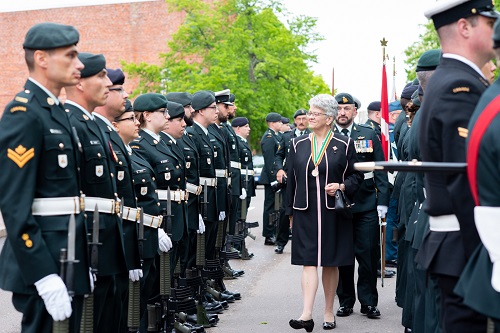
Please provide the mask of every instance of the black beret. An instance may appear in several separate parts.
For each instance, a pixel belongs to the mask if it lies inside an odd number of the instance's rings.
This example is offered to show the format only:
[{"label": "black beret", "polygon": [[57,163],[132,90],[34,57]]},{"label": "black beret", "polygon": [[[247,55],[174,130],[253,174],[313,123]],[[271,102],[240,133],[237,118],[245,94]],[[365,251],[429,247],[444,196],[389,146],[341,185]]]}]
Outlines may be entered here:
[{"label": "black beret", "polygon": [[439,64],[441,56],[441,49],[434,49],[426,51],[419,58],[417,63],[416,72],[425,71],[431,71],[436,69],[436,68]]},{"label": "black beret", "polygon": [[210,91],[203,90],[201,91],[195,92],[192,96],[192,106],[195,111],[200,110],[209,106],[213,103],[215,102],[215,98],[214,94]]},{"label": "black beret", "polygon": [[168,112],[170,119],[181,118],[183,118],[185,113],[185,111],[183,105],[175,102],[168,101],[167,106]]},{"label": "black beret", "polygon": [[293,118],[294,116],[294,119],[299,116],[303,115],[307,115],[307,111],[303,109],[300,109],[295,112]]},{"label": "black beret", "polygon": [[290,122],[289,118],[283,117],[281,117],[281,122],[284,124],[289,124]]},{"label": "black beret", "polygon": [[372,102],[368,105],[367,110],[378,111],[380,111],[381,105],[380,101],[376,101]]},{"label": "black beret", "polygon": [[436,30],[443,26],[450,24],[457,21],[462,18],[466,18],[475,15],[480,15],[493,18],[497,18],[498,14],[495,10],[494,5],[492,0],[455,0],[451,1],[444,1],[438,2],[423,14],[429,19],[432,19]]},{"label": "black beret", "polygon": [[23,44],[23,48],[37,50],[45,50],[58,48],[77,44],[79,40],[79,32],[72,26],[46,22],[44,23],[40,23],[33,26],[28,30]]},{"label": "black beret", "polygon": [[162,108],[166,108],[168,102],[165,96],[161,94],[157,93],[147,93],[139,96],[135,99],[134,104],[134,110],[139,112],[150,111],[154,111]]},{"label": "black beret", "polygon": [[125,111],[123,112],[127,112],[134,111],[134,109],[131,101],[127,98],[126,100]]},{"label": "black beret", "polygon": [[335,98],[338,104],[354,104],[357,109],[358,105],[354,98],[350,94],[346,93],[340,93],[336,95]]},{"label": "black beret", "polygon": [[113,85],[123,85],[125,80],[125,76],[122,70],[120,69],[107,69],[107,73],[108,77],[111,81]]},{"label": "black beret", "polygon": [[228,89],[226,89],[221,91],[215,92],[215,95],[216,103],[223,103],[229,105],[233,105],[230,101],[230,90]]},{"label": "black beret", "polygon": [[497,19],[494,26],[494,31],[493,35],[494,47],[495,49],[500,47],[500,20]]},{"label": "black beret", "polygon": [[78,55],[79,60],[83,63],[84,67],[81,71],[81,78],[85,78],[93,76],[99,73],[106,68],[106,62],[105,58],[102,54],[80,53]]},{"label": "black beret", "polygon": [[281,122],[281,115],[277,113],[273,112],[272,112],[268,114],[267,113],[266,119],[265,117],[266,122]]},{"label": "black beret", "polygon": [[191,104],[191,96],[189,93],[185,92],[170,92],[166,94],[166,98],[170,101],[175,102],[180,104],[184,107]]},{"label": "black beret", "polygon": [[233,119],[231,124],[233,128],[234,127],[239,127],[244,126],[250,123],[246,117],[237,117]]},{"label": "black beret", "polygon": [[415,91],[418,89],[418,85],[411,85],[404,88],[404,89],[401,94],[401,98],[410,99],[414,91]]},{"label": "black beret", "polygon": [[235,95],[231,93],[230,95],[229,102],[234,103],[235,101]]}]

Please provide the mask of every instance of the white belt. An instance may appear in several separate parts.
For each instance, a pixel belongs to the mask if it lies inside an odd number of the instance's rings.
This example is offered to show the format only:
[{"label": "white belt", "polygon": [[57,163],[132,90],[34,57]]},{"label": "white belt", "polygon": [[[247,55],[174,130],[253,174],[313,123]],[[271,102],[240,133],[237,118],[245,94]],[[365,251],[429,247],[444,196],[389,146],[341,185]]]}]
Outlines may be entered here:
[{"label": "white belt", "polygon": [[95,210],[97,204],[99,213],[119,214],[120,210],[120,201],[112,199],[95,197],[85,197],[85,211],[91,212]]},{"label": "white belt", "polygon": [[217,185],[217,180],[216,178],[212,178],[200,177],[199,181],[201,186],[205,186],[204,185],[206,181],[207,186],[216,187]]},{"label": "white belt", "polygon": [[232,161],[231,160],[230,165],[232,168],[241,169],[241,164],[240,162],[236,162]]},{"label": "white belt", "polygon": [[186,191],[193,194],[198,195],[200,194],[202,190],[202,186],[198,185],[195,185],[191,183],[187,182],[186,185]]},{"label": "white belt", "polygon": [[451,215],[434,216],[430,216],[429,219],[430,230],[432,231],[441,232],[446,232],[459,231],[460,229],[460,225],[456,216],[457,215],[449,214]]},{"label": "white belt", "polygon": [[[136,222],[140,224],[140,208],[136,208],[128,207],[124,206],[122,218],[129,221]],[[144,225],[153,228],[157,228],[161,226],[162,222],[162,216],[155,216],[148,214],[143,214]]]},{"label": "white belt", "polygon": [[371,172],[364,173],[364,178],[365,180],[374,178],[374,173],[373,171]]},{"label": "white belt", "polygon": [[227,185],[230,186],[231,186],[231,181],[233,180],[229,177],[228,179],[227,177]]},{"label": "white belt", "polygon": [[253,169],[245,170],[247,169],[241,169],[241,174],[244,175],[250,176],[254,176],[255,173]]},{"label": "white belt", "polygon": [[226,169],[215,169],[216,175],[216,177],[224,177],[224,178],[228,177],[228,173]]},{"label": "white belt", "polygon": [[50,216],[63,215],[78,214],[81,212],[81,208],[83,208],[83,198],[78,197],[64,197],[42,198],[34,198],[32,206],[32,215],[43,216]]},{"label": "white belt", "polygon": [[[170,200],[178,202],[189,199],[187,193],[183,190],[176,190],[174,191],[170,190]],[[168,194],[169,190],[157,190],[159,200],[168,200]]]}]

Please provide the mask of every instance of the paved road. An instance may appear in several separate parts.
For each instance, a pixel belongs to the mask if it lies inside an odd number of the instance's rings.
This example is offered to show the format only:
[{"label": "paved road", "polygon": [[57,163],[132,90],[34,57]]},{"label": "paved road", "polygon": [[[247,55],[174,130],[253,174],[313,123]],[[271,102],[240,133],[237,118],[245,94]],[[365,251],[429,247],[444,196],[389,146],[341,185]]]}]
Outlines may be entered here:
[{"label": "paved road", "polygon": [[[218,326],[207,330],[210,333],[272,333],[297,332],[289,327],[288,320],[299,317],[302,307],[300,282],[302,267],[290,265],[290,244],[285,248],[285,252],[281,255],[274,254],[274,247],[264,245],[264,240],[261,235],[261,227],[251,230],[257,237],[256,241],[248,239],[248,247],[255,255],[254,259],[247,261],[237,260],[230,261],[233,268],[246,270],[244,276],[234,280],[225,280],[227,289],[242,292],[242,300],[232,304],[229,309],[219,316],[221,319]],[[347,318],[337,318],[337,329],[333,332],[382,333],[390,333],[403,332],[403,328],[400,324],[401,309],[397,307],[394,300],[395,278],[385,280],[385,287],[381,288],[379,279],[379,308],[382,314],[381,319],[369,319],[359,313],[359,302],[355,306],[355,313]],[[0,291],[0,321],[2,328],[1,332],[19,332],[20,314],[13,309],[10,299],[10,293]],[[257,189],[257,197],[253,199],[251,204],[254,208],[249,213],[248,221],[258,221],[262,226],[263,189]],[[313,318],[316,324],[314,332],[323,332],[321,326],[324,303],[321,284],[316,299]],[[335,309],[339,306],[336,300]],[[4,240],[0,239],[0,247]]]}]

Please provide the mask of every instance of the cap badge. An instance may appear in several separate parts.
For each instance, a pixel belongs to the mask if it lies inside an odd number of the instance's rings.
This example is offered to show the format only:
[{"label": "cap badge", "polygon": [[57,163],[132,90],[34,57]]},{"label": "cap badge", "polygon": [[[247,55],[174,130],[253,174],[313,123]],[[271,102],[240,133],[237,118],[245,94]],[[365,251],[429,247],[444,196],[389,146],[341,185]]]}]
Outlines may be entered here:
[{"label": "cap badge", "polygon": [[344,103],[348,103],[348,99],[344,96],[343,98],[342,96],[342,102]]}]

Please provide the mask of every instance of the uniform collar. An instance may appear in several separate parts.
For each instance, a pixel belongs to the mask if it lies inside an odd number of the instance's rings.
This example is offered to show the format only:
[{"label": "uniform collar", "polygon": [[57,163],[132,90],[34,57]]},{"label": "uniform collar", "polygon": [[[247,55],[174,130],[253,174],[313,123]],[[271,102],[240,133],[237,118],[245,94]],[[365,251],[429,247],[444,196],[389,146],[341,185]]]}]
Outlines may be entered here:
[{"label": "uniform collar", "polygon": [[176,139],[171,136],[171,135],[164,131],[162,132],[167,135],[174,143],[175,145],[176,143]]},{"label": "uniform collar", "polygon": [[239,137],[240,137],[242,141],[247,142],[247,140],[241,136],[237,134],[235,134]]},{"label": "uniform collar", "polygon": [[108,119],[100,114],[95,112],[91,113],[96,117],[100,119],[106,123],[111,130],[116,131],[114,127]]},{"label": "uniform collar", "polygon": [[162,140],[161,139],[160,135],[155,133],[148,129],[144,128],[141,129],[148,134],[154,139],[158,141],[158,142]]},{"label": "uniform collar", "polygon": [[457,60],[462,62],[469,66],[477,72],[480,76],[486,80],[486,79],[478,66],[472,62],[468,59],[462,56],[456,54],[448,53],[443,53],[442,57],[445,58],[449,58]]},{"label": "uniform collar", "polygon": [[[346,128],[349,132],[349,134],[352,133],[353,125],[354,127],[354,122],[352,122],[351,125]],[[339,126],[335,123],[335,127],[336,126],[339,133],[342,133],[342,130],[343,128]]]},{"label": "uniform collar", "polygon": [[60,104],[60,102],[58,98],[40,83],[33,78],[31,77],[27,78],[39,87],[45,92],[46,92],[49,97],[53,99],[55,104],[58,105]]},{"label": "uniform collar", "polygon": [[94,120],[94,116],[90,113],[83,107],[77,103],[71,100],[66,100],[65,104],[69,104],[74,106],[82,110],[86,116],[87,115],[90,119]]},{"label": "uniform collar", "polygon": [[203,131],[205,134],[206,135],[208,136],[208,129],[203,126],[199,123],[194,120],[193,119],[194,123],[194,124],[198,125]]}]

